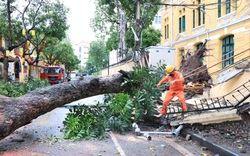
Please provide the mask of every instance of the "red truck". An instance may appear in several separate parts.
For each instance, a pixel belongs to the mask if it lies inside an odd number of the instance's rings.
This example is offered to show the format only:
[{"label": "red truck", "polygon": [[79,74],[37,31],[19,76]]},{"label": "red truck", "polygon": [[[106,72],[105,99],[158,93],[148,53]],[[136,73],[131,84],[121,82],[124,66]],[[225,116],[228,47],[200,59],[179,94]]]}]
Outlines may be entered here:
[{"label": "red truck", "polygon": [[42,70],[44,71],[41,71],[40,75],[40,79],[48,79],[49,83],[52,84],[57,84],[62,83],[66,81],[66,74],[64,68],[60,66],[50,66],[46,67]]}]

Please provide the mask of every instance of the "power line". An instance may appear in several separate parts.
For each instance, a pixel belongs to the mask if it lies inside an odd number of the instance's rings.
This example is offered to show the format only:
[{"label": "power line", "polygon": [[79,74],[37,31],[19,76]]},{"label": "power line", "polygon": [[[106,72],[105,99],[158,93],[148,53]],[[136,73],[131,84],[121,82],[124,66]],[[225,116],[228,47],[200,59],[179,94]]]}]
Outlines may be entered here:
[{"label": "power line", "polygon": [[[222,6],[226,5],[229,2],[225,1],[225,2],[217,3],[210,3],[204,4],[206,3],[200,4],[173,4],[165,3],[155,2],[151,2],[151,4],[156,5],[172,6],[179,6],[186,7],[192,9],[197,9],[202,6],[209,7],[209,6],[213,6],[217,5],[216,7],[212,8],[205,8],[209,10],[217,9],[219,4]],[[239,7],[241,5],[242,1],[242,0],[239,1],[241,2],[240,5],[236,6],[236,7],[231,4],[232,3],[238,3],[236,2],[240,0],[234,0],[230,2],[229,5],[235,8]],[[195,7],[196,8],[191,8],[191,7]]]},{"label": "power line", "polygon": [[202,4],[172,4],[164,3],[156,2],[152,2],[153,5],[157,5],[172,6],[185,6],[183,7],[190,6],[197,6],[195,7],[203,6],[218,5],[218,3],[214,3]]}]

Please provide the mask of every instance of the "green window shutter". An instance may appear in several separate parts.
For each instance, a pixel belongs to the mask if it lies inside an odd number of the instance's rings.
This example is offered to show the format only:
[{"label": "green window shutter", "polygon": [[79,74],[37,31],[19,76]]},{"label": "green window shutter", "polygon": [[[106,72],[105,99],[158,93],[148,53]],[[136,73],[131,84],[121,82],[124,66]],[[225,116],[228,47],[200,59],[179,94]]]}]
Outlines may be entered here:
[{"label": "green window shutter", "polygon": [[221,0],[218,0],[218,18],[221,17]]},{"label": "green window shutter", "polygon": [[205,24],[205,6],[203,6],[203,11],[204,9],[203,16],[203,24]]},{"label": "green window shutter", "polygon": [[167,37],[167,26],[165,24],[165,40]]},{"label": "green window shutter", "polygon": [[[229,36],[223,39],[222,42],[222,60],[228,59],[228,58],[234,55],[234,36],[232,35],[230,36]],[[234,63],[234,58],[230,58],[231,59],[222,62],[222,66],[223,68]]]},{"label": "green window shutter", "polygon": [[226,14],[229,14],[231,11],[231,4],[230,0],[226,0]]},{"label": "green window shutter", "polygon": [[181,16],[179,19],[179,33],[181,33],[181,27],[182,29],[181,24]]},{"label": "green window shutter", "polygon": [[182,18],[182,32],[184,32],[186,27],[185,20],[185,14]]},{"label": "green window shutter", "polygon": [[[201,24],[201,6],[199,6],[198,11],[198,26],[202,25]],[[201,4],[201,0],[198,0],[198,4]]]},{"label": "green window shutter", "polygon": [[167,38],[169,38],[169,24],[167,24]]},{"label": "green window shutter", "polygon": [[198,26],[202,25],[201,24],[201,15],[200,6],[198,9]]},{"label": "green window shutter", "polygon": [[193,28],[195,28],[195,10],[193,10]]}]

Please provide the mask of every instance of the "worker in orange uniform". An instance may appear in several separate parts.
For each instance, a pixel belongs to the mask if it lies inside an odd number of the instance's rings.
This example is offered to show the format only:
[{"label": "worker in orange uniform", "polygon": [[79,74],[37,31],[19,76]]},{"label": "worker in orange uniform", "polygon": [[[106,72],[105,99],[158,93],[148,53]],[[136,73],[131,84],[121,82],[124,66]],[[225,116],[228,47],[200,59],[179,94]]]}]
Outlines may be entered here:
[{"label": "worker in orange uniform", "polygon": [[184,79],[182,73],[179,72],[175,70],[175,67],[171,65],[167,65],[166,68],[166,75],[162,80],[161,79],[157,85],[157,88],[161,85],[166,82],[169,82],[170,86],[169,90],[166,94],[164,99],[162,108],[161,113],[156,117],[161,117],[166,115],[167,113],[167,107],[169,103],[174,97],[176,95],[181,103],[182,105],[182,110],[183,114],[186,113],[187,109],[187,108],[184,95],[184,89],[183,85]]}]

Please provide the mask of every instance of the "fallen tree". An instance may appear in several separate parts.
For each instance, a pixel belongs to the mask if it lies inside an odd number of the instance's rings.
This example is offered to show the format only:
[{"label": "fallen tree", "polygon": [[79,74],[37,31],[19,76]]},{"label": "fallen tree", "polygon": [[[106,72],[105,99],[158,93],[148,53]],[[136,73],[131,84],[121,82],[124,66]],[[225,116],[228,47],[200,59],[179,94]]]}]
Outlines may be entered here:
[{"label": "fallen tree", "polygon": [[[97,95],[111,93],[116,93],[125,92],[129,90],[130,86],[121,86],[124,80],[128,73],[123,71],[119,71],[121,73],[110,76],[105,77],[97,76],[90,76],[86,77],[82,80],[78,80],[60,84],[51,86],[44,88],[38,89],[30,92],[18,98],[11,98],[0,95],[0,141],[4,138],[9,135],[17,129],[25,125],[34,119],[56,108],[68,103],[81,99]],[[203,51],[198,52],[186,59],[182,63],[181,69],[185,74],[193,70],[196,71],[201,65],[193,62],[198,62],[199,58],[204,54],[205,49],[201,50]],[[204,75],[200,77],[203,78],[196,81],[207,80],[211,77],[207,73],[207,69],[201,71],[205,71]],[[200,76],[195,75],[191,75],[199,78]],[[190,79],[192,77],[189,75]],[[205,45],[202,46],[205,48]]]},{"label": "fallen tree", "polygon": [[[103,77],[97,76],[91,76],[87,77],[83,80],[78,80],[51,86],[44,88],[35,90],[28,93],[18,98],[13,98],[2,96],[0,96],[0,140],[4,138],[20,127],[25,125],[34,119],[56,108],[68,103],[81,99],[97,95],[111,93],[119,93],[125,91],[129,89],[129,87],[121,86],[124,79],[123,78],[127,76],[127,73],[121,70],[120,73],[112,76]],[[200,49],[193,55],[182,61],[181,71],[185,74],[191,71],[195,70],[201,66],[199,62],[199,58],[204,56],[206,41]],[[204,74],[206,78],[209,77],[206,69],[205,74],[202,71],[199,75],[195,75],[195,77],[201,77],[200,74]]]},{"label": "fallen tree", "polygon": [[47,87],[34,90],[22,96],[17,98],[13,98],[2,96],[0,96],[0,141],[4,138],[9,135],[17,129],[25,125],[34,119],[58,107],[71,102],[85,98],[97,95],[109,93],[117,93],[125,91],[130,88],[121,85],[127,73],[123,71],[119,71],[121,73],[110,76],[105,77],[97,76],[90,76],[86,77],[82,80],[77,80]]}]

